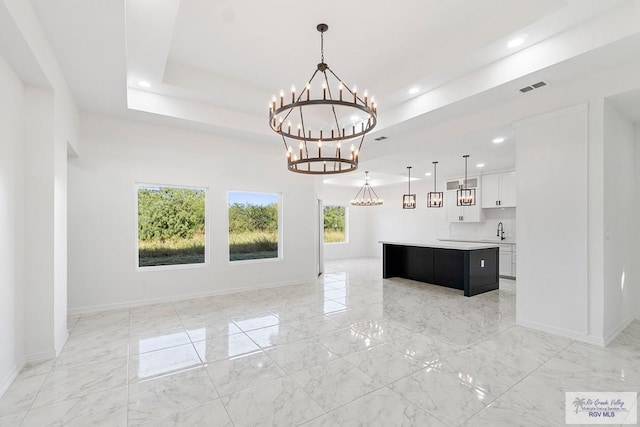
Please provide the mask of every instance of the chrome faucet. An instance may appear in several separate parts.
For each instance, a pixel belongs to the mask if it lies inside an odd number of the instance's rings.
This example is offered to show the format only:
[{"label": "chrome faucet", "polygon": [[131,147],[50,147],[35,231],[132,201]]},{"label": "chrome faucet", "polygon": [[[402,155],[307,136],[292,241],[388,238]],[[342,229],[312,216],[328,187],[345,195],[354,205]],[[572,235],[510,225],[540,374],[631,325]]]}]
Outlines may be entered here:
[{"label": "chrome faucet", "polygon": [[500,222],[498,223],[497,232],[497,236],[500,237],[500,240],[505,240],[504,233],[504,227],[502,222]]}]

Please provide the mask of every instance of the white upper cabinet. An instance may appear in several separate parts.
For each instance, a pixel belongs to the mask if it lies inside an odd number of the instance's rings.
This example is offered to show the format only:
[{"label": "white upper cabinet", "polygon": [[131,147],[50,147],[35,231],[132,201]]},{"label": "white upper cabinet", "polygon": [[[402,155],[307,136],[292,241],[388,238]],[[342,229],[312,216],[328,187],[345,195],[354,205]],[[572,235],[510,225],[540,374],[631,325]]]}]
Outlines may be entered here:
[{"label": "white upper cabinet", "polygon": [[[457,206],[457,190],[448,190],[445,195],[445,206],[447,213],[448,222],[480,222],[484,221],[484,215],[483,217],[481,206],[478,200],[476,205],[470,206]],[[479,189],[476,189],[476,198],[480,197],[480,193]]]},{"label": "white upper cabinet", "polygon": [[516,175],[515,171],[485,175],[482,178],[482,208],[516,207]]}]

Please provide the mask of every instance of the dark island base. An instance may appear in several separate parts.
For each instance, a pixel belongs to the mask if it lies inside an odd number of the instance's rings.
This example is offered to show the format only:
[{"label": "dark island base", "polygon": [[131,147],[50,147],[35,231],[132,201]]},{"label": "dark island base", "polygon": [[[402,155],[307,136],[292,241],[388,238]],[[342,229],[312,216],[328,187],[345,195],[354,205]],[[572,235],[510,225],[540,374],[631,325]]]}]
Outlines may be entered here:
[{"label": "dark island base", "polygon": [[499,289],[499,247],[492,248],[469,250],[449,249],[425,247],[383,244],[383,278],[399,277],[462,290],[467,297],[494,290]]}]

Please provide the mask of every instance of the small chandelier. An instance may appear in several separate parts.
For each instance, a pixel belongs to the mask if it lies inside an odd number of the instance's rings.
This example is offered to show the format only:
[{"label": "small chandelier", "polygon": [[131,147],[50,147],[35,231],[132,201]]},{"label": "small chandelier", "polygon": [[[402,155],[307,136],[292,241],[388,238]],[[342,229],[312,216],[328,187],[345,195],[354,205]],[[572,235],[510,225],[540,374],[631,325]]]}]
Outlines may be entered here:
[{"label": "small chandelier", "polygon": [[375,191],[368,182],[368,171],[365,171],[365,182],[356,195],[350,202],[351,205],[356,206],[378,206],[383,204],[383,200],[379,198]]},{"label": "small chandelier", "polygon": [[438,162],[434,160],[433,164],[434,172],[433,171],[434,181],[434,191],[427,194],[427,208],[439,208],[443,206],[443,192],[437,192],[436,175],[436,166]]},{"label": "small chandelier", "polygon": [[457,190],[457,206],[472,206],[476,204],[476,190],[466,188],[467,184],[467,162],[470,155],[464,155],[463,157],[465,160],[465,171],[463,184],[459,190]]},{"label": "small chandelier", "polygon": [[410,175],[412,166],[407,166],[408,172],[408,194],[404,194],[403,197],[403,209],[415,209],[416,207],[416,194],[411,194],[410,182],[411,178]]},{"label": "small chandelier", "polygon": [[[284,91],[280,92],[279,100],[274,96],[269,106],[269,122],[271,129],[282,137],[285,146],[288,169],[294,172],[308,174],[333,174],[349,172],[357,169],[361,149],[366,134],[373,130],[377,123],[377,106],[372,96],[370,99],[366,90],[360,97],[355,86],[351,88],[338,77],[324,61],[324,34],[328,29],[327,24],[318,24],[317,29],[321,35],[321,61],[302,90],[297,94],[294,86],[291,90],[290,103],[285,103]],[[312,82],[317,76],[321,82],[321,88],[314,88],[312,97]]]}]

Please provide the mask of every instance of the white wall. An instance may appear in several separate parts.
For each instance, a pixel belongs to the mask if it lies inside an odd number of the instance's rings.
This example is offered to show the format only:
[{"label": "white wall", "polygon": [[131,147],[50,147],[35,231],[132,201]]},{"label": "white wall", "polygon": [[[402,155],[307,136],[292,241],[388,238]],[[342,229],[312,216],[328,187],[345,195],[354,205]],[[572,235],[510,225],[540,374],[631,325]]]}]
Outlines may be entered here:
[{"label": "white wall", "polygon": [[518,290],[516,300],[516,311],[518,324],[588,340],[589,322],[587,260],[587,146],[587,104],[580,105],[529,119],[516,124],[517,138],[516,160],[518,205],[517,225],[518,233],[517,255],[518,259]]},{"label": "white wall", "polygon": [[[263,286],[307,281],[315,279],[316,241],[316,181],[314,177],[288,172],[280,146],[265,142],[255,143],[167,127],[88,114],[81,117],[82,155],[69,161],[69,307],[71,311],[113,307]],[[146,183],[208,187],[207,202],[209,231],[208,244],[210,263],[203,267],[148,271],[137,271],[136,183]],[[231,190],[238,190],[282,193],[283,225],[283,259],[279,261],[232,263],[228,262],[227,192]]]},{"label": "white wall", "polygon": [[339,205],[346,206],[347,210],[347,224],[348,242],[344,243],[330,243],[324,245],[324,256],[325,260],[366,257],[369,256],[368,249],[369,237],[371,233],[369,225],[369,218],[371,213],[382,207],[367,207],[351,206],[350,201],[358,191],[358,188],[342,187],[330,185],[323,185],[323,202],[324,206],[331,205]]},{"label": "white wall", "polygon": [[635,198],[635,151],[634,126],[631,120],[619,112],[605,100],[604,109],[604,231],[604,321],[603,329],[605,340],[616,335],[634,318],[637,310],[637,290],[640,286],[637,274],[637,256],[635,256],[637,241],[637,231],[640,226]]},{"label": "white wall", "polygon": [[[636,123],[634,127],[635,153],[635,194],[635,204],[634,208],[635,212],[640,212],[640,172],[637,165],[640,165],[640,124]],[[635,290],[636,310],[636,319],[640,321],[640,265],[634,263],[637,281]],[[640,227],[636,227],[630,232],[633,233],[633,238],[635,242],[640,242]]]},{"label": "white wall", "polygon": [[23,255],[28,254],[29,260],[24,266],[24,325],[17,332],[24,337],[24,358],[28,361],[53,357],[60,351],[67,337],[66,289],[67,285],[66,226],[66,160],[67,144],[77,150],[77,108],[52,49],[29,2],[21,0],[6,0],[0,3],[0,53],[22,82],[25,94],[22,121],[25,133],[23,144],[25,160],[20,170],[24,180],[24,234],[21,239]]},{"label": "white wall", "polygon": [[24,204],[23,200],[24,186],[22,171],[24,164],[23,144],[24,140],[23,128],[24,90],[21,81],[0,55],[0,131],[0,204],[0,397],[22,366],[24,354],[23,289],[24,285],[23,268],[23,226]]}]

